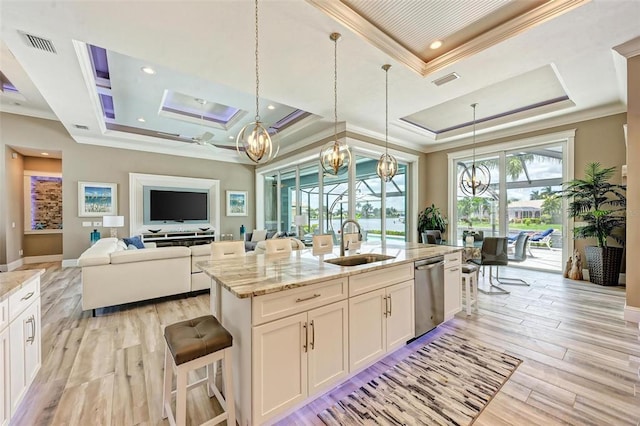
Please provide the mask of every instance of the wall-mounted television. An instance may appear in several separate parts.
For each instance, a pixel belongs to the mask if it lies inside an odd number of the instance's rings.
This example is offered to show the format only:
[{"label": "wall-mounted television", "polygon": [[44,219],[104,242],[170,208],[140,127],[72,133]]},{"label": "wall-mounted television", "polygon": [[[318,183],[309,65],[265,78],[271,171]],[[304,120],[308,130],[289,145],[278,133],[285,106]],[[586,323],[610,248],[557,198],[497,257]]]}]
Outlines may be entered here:
[{"label": "wall-mounted television", "polygon": [[144,201],[144,224],[176,223],[205,223],[209,221],[209,193],[205,190],[195,190],[166,188],[145,188]]}]

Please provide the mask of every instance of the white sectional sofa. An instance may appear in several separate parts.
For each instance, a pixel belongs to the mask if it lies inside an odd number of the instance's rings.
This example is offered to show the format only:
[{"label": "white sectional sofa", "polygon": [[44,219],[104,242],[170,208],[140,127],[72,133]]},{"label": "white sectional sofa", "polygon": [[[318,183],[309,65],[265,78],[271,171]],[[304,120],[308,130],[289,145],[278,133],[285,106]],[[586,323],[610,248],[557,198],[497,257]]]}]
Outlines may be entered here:
[{"label": "white sectional sofa", "polygon": [[82,269],[82,308],[86,310],[99,308],[201,290],[210,289],[210,279],[194,265],[197,261],[209,259],[211,251],[210,245],[160,247],[147,243],[144,249],[128,250],[124,244],[115,238],[103,238],[85,251],[78,259],[78,264]]}]

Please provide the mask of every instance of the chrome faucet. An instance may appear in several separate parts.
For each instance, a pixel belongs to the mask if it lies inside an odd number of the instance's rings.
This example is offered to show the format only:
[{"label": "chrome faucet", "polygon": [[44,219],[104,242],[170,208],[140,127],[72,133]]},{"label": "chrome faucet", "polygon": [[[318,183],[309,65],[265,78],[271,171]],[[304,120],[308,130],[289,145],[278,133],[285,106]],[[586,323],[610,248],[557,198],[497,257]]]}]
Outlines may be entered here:
[{"label": "chrome faucet", "polygon": [[342,223],[341,230],[340,257],[345,256],[345,235],[344,231],[345,227],[348,223],[352,223],[353,224],[357,227],[358,231],[358,240],[361,241],[362,239],[361,228],[359,224],[356,220],[352,219],[347,219]]}]

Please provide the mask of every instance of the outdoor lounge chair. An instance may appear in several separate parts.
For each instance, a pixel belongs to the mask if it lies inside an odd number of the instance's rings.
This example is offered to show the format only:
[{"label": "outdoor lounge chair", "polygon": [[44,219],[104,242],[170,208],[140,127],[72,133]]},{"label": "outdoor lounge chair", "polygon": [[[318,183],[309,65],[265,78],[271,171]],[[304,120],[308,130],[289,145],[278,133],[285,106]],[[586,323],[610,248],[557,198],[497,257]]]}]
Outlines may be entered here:
[{"label": "outdoor lounge chair", "polygon": [[[551,235],[555,229],[551,228],[540,233],[536,233],[532,235],[529,239],[529,244],[542,245],[546,245],[551,250]],[[529,254],[532,255],[530,249],[529,250]]]}]

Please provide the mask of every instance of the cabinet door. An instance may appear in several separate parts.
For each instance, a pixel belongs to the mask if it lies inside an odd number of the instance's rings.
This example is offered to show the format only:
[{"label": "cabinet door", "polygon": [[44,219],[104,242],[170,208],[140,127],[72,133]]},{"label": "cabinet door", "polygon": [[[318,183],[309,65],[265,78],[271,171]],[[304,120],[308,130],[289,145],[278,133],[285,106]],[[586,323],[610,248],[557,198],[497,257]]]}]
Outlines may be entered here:
[{"label": "cabinet door", "polygon": [[35,377],[41,365],[41,350],[40,315],[40,297],[25,311],[27,314],[27,339],[25,343],[24,352],[25,383],[25,387],[28,388]]},{"label": "cabinet door", "polygon": [[386,351],[386,308],[385,289],[378,290],[363,294],[349,299],[349,357],[350,373],[369,365],[384,355]]},{"label": "cabinet door", "polygon": [[308,345],[307,324],[307,313],[302,313],[275,321],[253,328],[253,358],[252,362],[253,388],[253,421],[257,424],[262,424],[268,419],[302,401],[307,397],[307,349]]},{"label": "cabinet door", "polygon": [[348,302],[344,300],[308,312],[309,349],[308,354],[309,395],[315,394],[330,387],[345,377],[349,373],[348,356]]},{"label": "cabinet door", "polygon": [[460,272],[460,266],[454,266],[450,268],[445,268],[444,273],[444,298],[445,320],[449,320],[462,309]]},{"label": "cabinet door", "polygon": [[33,328],[31,320],[31,310],[27,309],[10,323],[9,327],[10,343],[10,365],[11,369],[10,382],[10,390],[11,412],[15,413],[26,388],[27,378],[25,366],[25,348],[32,334]]},{"label": "cabinet door", "polygon": [[387,300],[389,313],[387,317],[386,333],[387,335],[387,351],[390,351],[405,344],[410,339],[414,337],[414,282],[411,280],[387,288]]},{"label": "cabinet door", "polygon": [[4,426],[9,423],[10,413],[10,395],[9,380],[10,376],[9,353],[9,329],[5,328],[0,334],[0,381],[1,385],[0,390],[0,425]]}]

